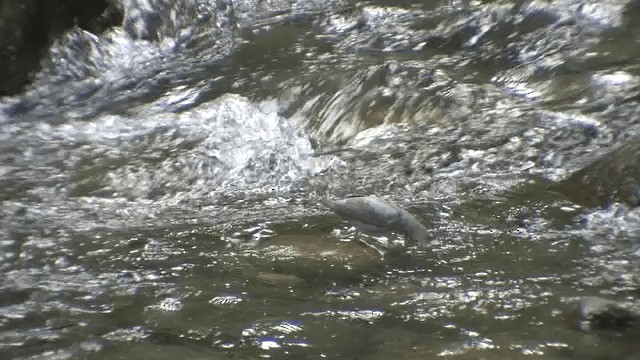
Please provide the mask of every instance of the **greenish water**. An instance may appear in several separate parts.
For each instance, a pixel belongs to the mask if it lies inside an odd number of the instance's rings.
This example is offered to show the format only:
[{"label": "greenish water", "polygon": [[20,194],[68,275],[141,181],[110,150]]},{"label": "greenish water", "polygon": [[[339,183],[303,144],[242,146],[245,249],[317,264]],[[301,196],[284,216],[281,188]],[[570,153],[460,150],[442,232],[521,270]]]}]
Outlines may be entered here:
[{"label": "greenish water", "polygon": [[[637,325],[613,330],[580,330],[579,300],[588,295],[638,303],[638,210],[613,197],[604,208],[586,208],[582,202],[598,185],[565,182],[575,173],[590,175],[590,162],[629,162],[629,175],[636,169],[633,154],[608,158],[609,151],[622,147],[629,152],[638,134],[638,36],[634,3],[538,2],[281,2],[236,1],[232,3],[184,0],[176,2],[153,1],[154,8],[126,2],[128,21],[159,31],[158,42],[143,41],[120,27],[97,37],[74,28],[53,46],[35,83],[23,95],[0,99],[0,356],[9,359],[303,359],[635,359],[639,350]],[[431,243],[382,253],[362,243],[373,240],[353,230],[321,204],[322,197],[377,194],[412,212],[429,230]],[[391,243],[402,241],[400,235],[389,235]]]}]

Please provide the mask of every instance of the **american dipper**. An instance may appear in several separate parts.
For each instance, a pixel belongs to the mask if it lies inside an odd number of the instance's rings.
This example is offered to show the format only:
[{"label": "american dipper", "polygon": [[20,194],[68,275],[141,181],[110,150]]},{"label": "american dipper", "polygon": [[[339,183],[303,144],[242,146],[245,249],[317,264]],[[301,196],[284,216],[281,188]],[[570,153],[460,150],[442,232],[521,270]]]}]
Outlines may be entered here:
[{"label": "american dipper", "polygon": [[324,199],[324,204],[330,208],[350,224],[362,232],[372,235],[379,235],[390,232],[396,232],[407,236],[414,242],[423,243],[427,242],[428,235],[426,227],[419,222],[412,214],[394,204],[375,196],[366,196],[362,197],[354,197],[337,200]]}]

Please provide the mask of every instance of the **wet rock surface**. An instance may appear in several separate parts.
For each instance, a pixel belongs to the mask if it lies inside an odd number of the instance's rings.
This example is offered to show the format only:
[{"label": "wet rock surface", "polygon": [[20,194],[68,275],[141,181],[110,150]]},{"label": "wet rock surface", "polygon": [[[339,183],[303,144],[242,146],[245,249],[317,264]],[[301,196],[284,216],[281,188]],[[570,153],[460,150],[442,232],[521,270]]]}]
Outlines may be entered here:
[{"label": "wet rock surface", "polygon": [[614,201],[634,206],[640,205],[640,138],[636,138],[630,140],[624,145],[608,153],[603,154],[590,164],[574,173],[566,179],[560,182],[555,188],[570,199],[575,202],[586,207],[603,207]]},{"label": "wet rock surface", "polygon": [[98,34],[107,28],[122,22],[122,14],[115,5],[115,1],[107,0],[86,1],[78,0],[53,0],[49,1],[27,0],[3,0],[0,4],[0,77],[0,96],[14,94],[20,92],[29,81],[31,73],[37,69],[40,60],[47,50],[47,46],[57,38],[61,33],[75,25],[93,33]]}]

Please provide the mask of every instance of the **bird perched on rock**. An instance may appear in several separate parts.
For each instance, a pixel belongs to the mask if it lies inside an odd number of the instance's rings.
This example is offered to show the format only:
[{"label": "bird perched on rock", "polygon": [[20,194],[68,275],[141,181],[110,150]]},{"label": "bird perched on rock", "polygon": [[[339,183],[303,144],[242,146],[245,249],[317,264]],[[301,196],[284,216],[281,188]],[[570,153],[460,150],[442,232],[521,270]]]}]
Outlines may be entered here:
[{"label": "bird perched on rock", "polygon": [[413,215],[398,206],[376,196],[366,196],[362,197],[354,197],[337,200],[324,199],[323,203],[354,227],[364,233],[372,235],[380,235],[391,232],[401,233],[406,236],[414,242],[421,243],[426,243],[428,238],[428,233],[426,227],[419,222]]}]

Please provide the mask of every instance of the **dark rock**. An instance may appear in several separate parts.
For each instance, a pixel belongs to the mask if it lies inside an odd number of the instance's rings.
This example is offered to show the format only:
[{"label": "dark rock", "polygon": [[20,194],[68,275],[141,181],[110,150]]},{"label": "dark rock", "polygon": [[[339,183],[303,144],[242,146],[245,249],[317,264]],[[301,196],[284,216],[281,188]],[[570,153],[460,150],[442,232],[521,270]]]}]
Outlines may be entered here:
[{"label": "dark rock", "polygon": [[114,25],[122,24],[122,11],[113,0],[97,0],[93,1],[79,0],[1,0],[0,5],[0,79],[0,96],[11,95],[20,92],[29,81],[30,75],[38,68],[40,60],[46,49],[55,38],[68,29],[76,25],[83,29],[97,34]]},{"label": "dark rock", "polygon": [[580,303],[580,328],[585,331],[594,330],[623,330],[633,325],[640,317],[640,310],[630,304],[615,301],[597,297],[584,297]]},{"label": "dark rock", "polygon": [[589,165],[573,174],[568,178],[553,187],[569,199],[584,207],[604,207],[613,201],[635,206],[640,205],[640,138],[635,138],[625,145],[599,158]]}]

